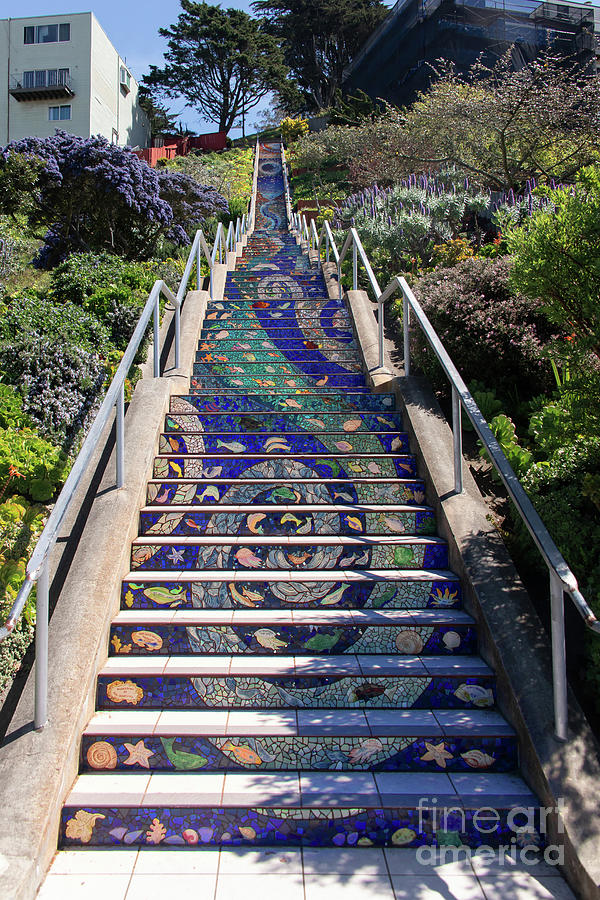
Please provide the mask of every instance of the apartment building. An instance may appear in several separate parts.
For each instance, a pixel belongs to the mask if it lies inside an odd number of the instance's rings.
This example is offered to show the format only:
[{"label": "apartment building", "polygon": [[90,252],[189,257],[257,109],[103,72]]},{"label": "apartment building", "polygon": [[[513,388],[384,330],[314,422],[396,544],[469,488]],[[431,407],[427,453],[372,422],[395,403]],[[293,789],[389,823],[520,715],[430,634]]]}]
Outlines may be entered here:
[{"label": "apartment building", "polygon": [[138,85],[123,59],[113,46],[92,12],[0,20],[0,61],[6,61],[0,67],[0,146],[27,136],[47,137],[54,134],[56,128],[85,137],[100,134],[113,143],[135,147],[150,146],[150,124],[138,101]]}]

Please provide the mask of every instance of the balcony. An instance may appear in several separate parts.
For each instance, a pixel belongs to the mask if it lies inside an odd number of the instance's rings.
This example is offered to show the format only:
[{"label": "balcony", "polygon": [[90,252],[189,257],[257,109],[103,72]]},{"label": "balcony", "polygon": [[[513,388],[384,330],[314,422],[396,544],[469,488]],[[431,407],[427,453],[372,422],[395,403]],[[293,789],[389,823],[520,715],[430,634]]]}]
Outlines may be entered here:
[{"label": "balcony", "polygon": [[70,75],[64,73],[60,70],[39,70],[34,72],[26,72],[21,76],[12,76],[10,81],[9,92],[18,102],[61,99],[69,99],[75,95]]}]

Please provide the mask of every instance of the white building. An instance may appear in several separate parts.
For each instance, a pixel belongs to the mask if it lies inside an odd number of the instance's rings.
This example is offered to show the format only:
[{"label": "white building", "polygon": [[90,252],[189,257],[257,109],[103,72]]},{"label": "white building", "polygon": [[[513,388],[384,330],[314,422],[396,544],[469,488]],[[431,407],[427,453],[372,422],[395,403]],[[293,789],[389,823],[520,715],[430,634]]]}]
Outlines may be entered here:
[{"label": "white building", "polygon": [[146,115],[138,104],[138,85],[92,12],[74,14],[4,19],[0,20],[0,144],[30,136],[46,137],[55,134],[56,128],[85,137],[99,134],[120,145],[150,147],[150,126]]}]

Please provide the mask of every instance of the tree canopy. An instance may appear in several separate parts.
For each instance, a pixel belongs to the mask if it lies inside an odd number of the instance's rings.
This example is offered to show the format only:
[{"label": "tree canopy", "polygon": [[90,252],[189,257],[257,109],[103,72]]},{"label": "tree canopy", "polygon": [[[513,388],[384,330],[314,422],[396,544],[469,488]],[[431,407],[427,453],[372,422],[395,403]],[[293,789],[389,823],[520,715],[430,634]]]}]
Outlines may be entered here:
[{"label": "tree canopy", "polygon": [[163,68],[151,66],[150,74],[144,78],[145,85],[154,93],[168,97],[182,97],[209,121],[215,123],[220,131],[228,132],[241,114],[255,107],[268,92],[280,86],[287,72],[278,42],[258,21],[243,11],[191,0],[181,0],[182,11],[174,25],[159,30],[160,34],[168,39],[168,50],[164,53],[166,64]]},{"label": "tree canopy", "polygon": [[[85,138],[58,131],[54,136],[46,138],[29,137],[9,144],[0,155],[0,185],[5,169],[10,173],[17,164],[15,156],[40,161],[35,183],[29,186],[28,220],[32,226],[50,225],[38,260],[41,265],[51,267],[72,251],[105,250],[132,259],[143,259],[151,257],[161,237],[180,245],[189,242],[189,232],[208,216],[228,211],[226,200],[212,188],[201,185],[185,174],[170,172],[156,172],[130,150],[110,144],[101,136]],[[13,198],[8,196],[6,211],[10,212]]]},{"label": "tree canopy", "polygon": [[251,6],[265,21],[269,32],[279,40],[284,49],[285,61],[298,88],[292,91],[290,82],[279,92],[288,111],[294,112],[301,108],[307,111],[317,111],[330,107],[341,87],[342,75],[344,69],[389,11],[380,0],[255,0]]}]

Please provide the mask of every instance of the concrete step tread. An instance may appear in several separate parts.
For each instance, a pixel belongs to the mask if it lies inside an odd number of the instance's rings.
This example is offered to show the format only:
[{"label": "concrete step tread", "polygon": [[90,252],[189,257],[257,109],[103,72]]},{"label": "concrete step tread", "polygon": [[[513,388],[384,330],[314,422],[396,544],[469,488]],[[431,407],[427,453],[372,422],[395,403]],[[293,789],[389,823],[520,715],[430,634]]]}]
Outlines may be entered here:
[{"label": "concrete step tread", "polygon": [[446,540],[436,536],[425,536],[389,535],[373,536],[366,535],[358,537],[342,535],[222,535],[200,536],[143,535],[135,538],[132,545],[178,544],[192,546],[201,546],[214,545],[216,541],[221,545],[245,545],[249,543],[257,546],[262,545],[266,546],[284,544],[295,546],[351,546],[364,547],[368,545],[403,545],[408,544],[431,545],[446,545]]},{"label": "concrete step tread", "polygon": [[252,676],[294,678],[325,677],[338,675],[376,678],[397,677],[448,677],[457,678],[492,677],[494,673],[480,657],[472,656],[417,657],[395,655],[391,656],[368,654],[344,654],[337,656],[298,656],[220,655],[214,654],[206,657],[200,655],[178,656],[125,656],[109,657],[99,673],[99,677],[123,678],[140,676],[157,677],[203,677]]},{"label": "concrete step tread", "polygon": [[304,572],[271,569],[258,571],[254,570],[232,570],[214,569],[208,575],[204,572],[190,570],[170,571],[131,571],[124,577],[124,581],[161,583],[166,581],[171,583],[223,582],[257,582],[290,581],[306,583],[319,582],[389,582],[398,581],[429,582],[439,580],[459,583],[459,577],[454,573],[445,569],[393,569],[379,570],[375,569],[353,570],[311,570]]},{"label": "concrete step tread", "polygon": [[250,808],[267,806],[301,808],[416,806],[435,802],[442,807],[446,803],[471,805],[474,801],[479,806],[504,798],[507,806],[537,806],[539,801],[520,776],[509,774],[393,772],[234,772],[225,774],[212,772],[172,773],[124,772],[81,774],[64,802],[67,807],[85,808],[142,806],[146,808],[175,807],[241,806]]},{"label": "concrete step tread", "polygon": [[492,710],[450,710],[376,709],[354,710],[343,709],[269,710],[145,710],[112,710],[95,712],[83,733],[87,735],[235,735],[239,736],[278,735],[306,736],[323,735],[405,736],[458,737],[515,737],[515,731],[499,712]]},{"label": "concrete step tread", "polygon": [[333,626],[341,625],[349,627],[384,626],[399,625],[403,626],[460,625],[472,625],[476,622],[469,614],[461,610],[449,609],[354,609],[350,608],[299,610],[291,608],[273,609],[204,609],[182,610],[178,609],[122,610],[113,618],[113,625],[153,626],[160,625],[204,626],[210,625],[255,626],[271,625],[276,627],[307,626]]},{"label": "concrete step tread", "polygon": [[352,511],[359,513],[373,512],[387,515],[395,512],[400,513],[415,513],[432,512],[432,507],[422,505],[346,503],[342,504],[260,504],[210,505],[183,505],[149,504],[141,508],[140,513],[201,513],[205,515],[228,513],[238,513],[242,514],[261,513],[272,515],[289,512],[295,514],[314,513],[336,513]]}]

